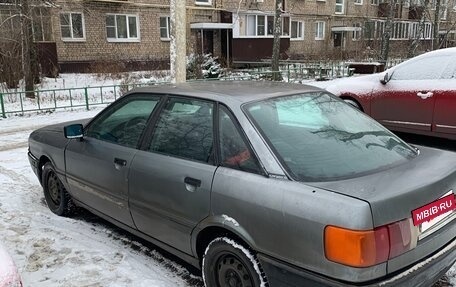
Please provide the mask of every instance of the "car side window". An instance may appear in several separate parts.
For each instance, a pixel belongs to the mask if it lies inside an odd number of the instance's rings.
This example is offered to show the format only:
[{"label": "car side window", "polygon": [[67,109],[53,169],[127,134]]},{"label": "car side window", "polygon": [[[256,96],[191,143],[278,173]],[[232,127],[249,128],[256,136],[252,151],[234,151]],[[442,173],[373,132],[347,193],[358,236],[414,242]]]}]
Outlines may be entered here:
[{"label": "car side window", "polygon": [[113,106],[104,114],[91,123],[85,134],[86,136],[132,148],[136,148],[141,135],[145,128],[147,121],[159,100],[159,97],[139,97],[134,97],[122,104]]},{"label": "car side window", "polygon": [[222,166],[244,171],[254,173],[261,174],[262,170],[254,154],[239,131],[238,127],[235,123],[233,117],[226,107],[220,105],[219,116],[219,125],[220,157]]},{"label": "car side window", "polygon": [[201,100],[175,97],[169,99],[160,115],[154,130],[149,150],[155,152],[191,160],[209,163],[213,163],[213,103]]},{"label": "car side window", "polygon": [[397,67],[394,71],[392,75],[391,80],[435,80],[439,79],[446,78],[446,74],[442,72],[450,65],[449,61],[448,56],[436,56],[432,57],[428,57],[415,60],[414,61]]}]

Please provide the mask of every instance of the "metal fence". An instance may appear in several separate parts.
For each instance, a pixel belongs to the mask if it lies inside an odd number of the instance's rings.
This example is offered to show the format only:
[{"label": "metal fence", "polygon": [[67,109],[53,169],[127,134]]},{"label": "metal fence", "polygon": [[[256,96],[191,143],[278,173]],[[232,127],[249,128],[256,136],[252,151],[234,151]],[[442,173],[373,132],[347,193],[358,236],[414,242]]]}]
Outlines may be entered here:
[{"label": "metal fence", "polygon": [[[36,90],[32,92],[20,91],[0,93],[0,109],[1,115],[4,119],[9,114],[23,114],[27,112],[40,112],[61,109],[85,108],[88,110],[94,106],[107,105],[114,101],[123,94],[134,88],[144,86],[156,85],[155,81],[143,84],[133,84],[102,86],[75,88],[58,89],[40,90]],[[33,98],[27,97],[30,93],[34,96]]]}]

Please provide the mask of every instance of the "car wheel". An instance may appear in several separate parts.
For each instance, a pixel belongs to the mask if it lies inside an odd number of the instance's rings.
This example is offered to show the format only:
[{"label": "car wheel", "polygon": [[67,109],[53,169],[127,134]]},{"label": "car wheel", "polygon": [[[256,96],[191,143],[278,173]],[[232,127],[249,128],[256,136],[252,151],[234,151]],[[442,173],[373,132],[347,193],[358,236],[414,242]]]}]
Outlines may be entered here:
[{"label": "car wheel", "polygon": [[353,100],[349,99],[344,99],[344,101],[354,107],[359,110],[361,110],[361,108],[357,102]]},{"label": "car wheel", "polygon": [[47,162],[43,167],[42,176],[43,189],[46,202],[50,210],[54,213],[60,216],[67,216],[71,214],[73,210],[74,206],[71,197],[66,190],[63,184],[58,177],[56,171],[51,163]]},{"label": "car wheel", "polygon": [[268,286],[266,278],[262,271],[259,263],[254,254],[249,250],[234,240],[224,237],[219,237],[210,242],[207,247],[204,254],[202,264],[204,286],[211,287],[260,287]]}]

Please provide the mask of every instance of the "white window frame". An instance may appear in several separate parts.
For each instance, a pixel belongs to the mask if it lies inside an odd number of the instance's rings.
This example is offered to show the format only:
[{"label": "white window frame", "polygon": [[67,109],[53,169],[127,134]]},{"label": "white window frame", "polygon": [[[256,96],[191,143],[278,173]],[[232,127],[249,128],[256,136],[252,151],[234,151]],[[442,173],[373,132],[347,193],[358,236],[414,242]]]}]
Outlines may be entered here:
[{"label": "white window frame", "polygon": [[[304,22],[299,20],[291,20],[290,23],[290,41],[293,41],[304,40]],[[293,32],[292,33],[293,22],[296,22],[297,31],[296,32],[297,37],[293,38],[292,36]]]},{"label": "white window frame", "polygon": [[440,8],[439,13],[440,13],[439,18],[441,20],[447,20],[448,12],[448,0],[441,0],[440,4]]},{"label": "white window frame", "polygon": [[432,30],[432,24],[428,22],[427,22],[423,25],[425,25],[424,29],[423,34],[421,37],[421,39],[431,39],[432,37],[433,28]]},{"label": "white window frame", "polygon": [[[110,16],[114,16],[115,26],[109,26],[109,27],[113,27],[115,28],[116,36],[115,38],[109,38],[107,34],[107,26],[105,22],[105,26],[106,36],[108,42],[140,42],[140,29],[139,16],[136,14],[111,13],[110,13],[106,13],[106,17]],[[118,38],[117,31],[117,16],[125,16],[127,21],[126,20],[126,24],[127,38]],[[136,20],[136,27],[137,37],[130,37],[129,24],[129,18],[133,16]]]},{"label": "white window frame", "polygon": [[[345,10],[345,0],[336,0],[335,7],[335,14],[344,14]],[[338,12],[337,9],[339,6],[341,9],[342,10]],[[341,1],[341,3],[338,3],[338,1]]]},{"label": "white window frame", "polygon": [[[159,17],[159,31],[160,39],[163,41],[170,41],[170,32],[171,34],[170,27],[170,16],[164,15]],[[163,37],[161,36],[161,32],[162,28],[166,28],[168,37]],[[167,27],[162,27],[161,24],[161,20],[162,18],[166,18]]]},{"label": "white window frame", "polygon": [[[235,22],[237,26],[233,28],[233,38],[272,38],[275,36],[272,34],[268,34],[269,30],[268,21],[268,17],[274,17],[273,15],[265,14],[242,14],[238,16],[242,19],[243,27],[241,28],[240,19]],[[290,30],[291,20],[288,15],[283,15],[285,16],[281,16],[282,24],[281,28],[282,30],[281,38],[290,38],[290,35],[284,35],[284,21],[288,20],[288,29],[289,29],[288,33],[290,34]],[[258,36],[258,17],[264,17],[264,34]],[[248,33],[251,23],[255,28],[250,31],[254,33],[250,36]],[[254,18],[254,21],[249,22],[248,18]]]},{"label": "white window frame", "polygon": [[352,34],[352,41],[357,41],[361,40],[362,30],[361,31],[362,27],[361,29],[361,23],[353,23],[352,27],[353,26],[355,28],[359,28],[359,30],[354,30]]},{"label": "white window frame", "polygon": [[372,0],[370,1],[371,5],[378,6],[380,1],[378,0]]},{"label": "white window frame", "polygon": [[[82,42],[86,41],[86,36],[85,23],[84,14],[81,12],[61,12],[59,15],[59,20],[60,34],[61,32],[62,24],[60,18],[60,16],[64,14],[68,14],[69,16],[69,25],[65,25],[65,26],[69,26],[71,35],[71,37],[63,37],[62,33],[61,36],[62,41],[75,42]],[[81,16],[82,25],[83,37],[81,38],[74,38],[73,34],[72,17],[73,14],[80,14]]]},{"label": "white window frame", "polygon": [[[315,21],[314,25],[315,29],[315,40],[320,41],[325,39],[325,24],[327,24],[323,21]],[[320,32],[322,33],[319,33]]]},{"label": "white window frame", "polygon": [[[206,0],[208,1],[200,0],[195,0],[195,5],[206,6],[211,6],[212,4],[212,0]],[[181,0],[176,0],[179,1]]]},{"label": "white window frame", "polygon": [[363,0],[354,0],[354,5],[363,5]]}]

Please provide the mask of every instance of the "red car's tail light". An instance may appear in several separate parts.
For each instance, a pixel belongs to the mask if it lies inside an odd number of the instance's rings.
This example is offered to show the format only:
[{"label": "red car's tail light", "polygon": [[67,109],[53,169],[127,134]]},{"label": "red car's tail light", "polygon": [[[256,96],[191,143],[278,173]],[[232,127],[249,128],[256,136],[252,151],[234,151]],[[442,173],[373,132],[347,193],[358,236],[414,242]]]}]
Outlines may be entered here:
[{"label": "red car's tail light", "polygon": [[354,230],[333,226],[326,226],[324,233],[324,239],[325,257],[329,260],[349,266],[356,267],[369,267],[386,261],[390,258],[395,257],[415,247],[417,240],[417,235],[410,219],[401,221],[370,230]]}]

